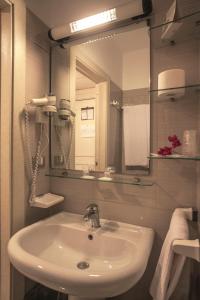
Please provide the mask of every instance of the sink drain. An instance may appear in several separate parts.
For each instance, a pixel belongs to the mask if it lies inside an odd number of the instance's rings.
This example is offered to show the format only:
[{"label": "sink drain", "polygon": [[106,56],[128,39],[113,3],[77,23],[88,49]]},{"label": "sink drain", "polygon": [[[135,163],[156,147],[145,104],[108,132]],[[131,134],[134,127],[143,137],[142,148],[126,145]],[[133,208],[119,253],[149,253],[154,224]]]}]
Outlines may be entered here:
[{"label": "sink drain", "polygon": [[85,262],[86,261],[82,261],[78,263],[77,266],[78,268],[83,270],[84,269],[90,268],[89,267],[89,263]]}]

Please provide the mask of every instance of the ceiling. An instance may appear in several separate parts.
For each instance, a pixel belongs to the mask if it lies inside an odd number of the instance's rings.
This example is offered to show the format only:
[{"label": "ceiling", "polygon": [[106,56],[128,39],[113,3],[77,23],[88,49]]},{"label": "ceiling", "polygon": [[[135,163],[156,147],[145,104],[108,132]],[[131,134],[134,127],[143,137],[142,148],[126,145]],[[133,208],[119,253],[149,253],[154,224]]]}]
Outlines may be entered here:
[{"label": "ceiling", "polygon": [[27,7],[50,28],[83,18],[97,13],[130,1],[131,0],[25,0]]}]

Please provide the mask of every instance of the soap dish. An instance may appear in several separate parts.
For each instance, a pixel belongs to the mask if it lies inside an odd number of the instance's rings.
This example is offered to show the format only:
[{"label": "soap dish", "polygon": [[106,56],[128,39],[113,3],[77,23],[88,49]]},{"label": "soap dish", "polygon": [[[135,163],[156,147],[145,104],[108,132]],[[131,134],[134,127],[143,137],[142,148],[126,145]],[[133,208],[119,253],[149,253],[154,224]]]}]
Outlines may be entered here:
[{"label": "soap dish", "polygon": [[83,179],[95,179],[95,176],[89,175],[84,175],[79,178]]},{"label": "soap dish", "polygon": [[106,176],[98,178],[98,180],[103,181],[110,181],[114,180],[110,177],[107,177]]},{"label": "soap dish", "polygon": [[40,196],[36,196],[31,203],[31,206],[34,207],[44,208],[48,208],[57,204],[64,201],[64,197],[62,196],[50,193],[47,193]]}]

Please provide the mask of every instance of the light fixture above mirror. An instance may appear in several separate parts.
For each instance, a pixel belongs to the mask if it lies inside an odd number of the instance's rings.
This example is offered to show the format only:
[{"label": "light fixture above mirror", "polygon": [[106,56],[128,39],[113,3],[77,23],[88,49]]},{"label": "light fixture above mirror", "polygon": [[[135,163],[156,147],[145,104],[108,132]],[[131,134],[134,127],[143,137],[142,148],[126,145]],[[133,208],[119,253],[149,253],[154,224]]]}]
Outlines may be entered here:
[{"label": "light fixture above mirror", "polygon": [[85,18],[71,22],[70,23],[55,27],[49,30],[49,35],[50,39],[56,41],[60,43],[69,43],[75,40],[98,34],[100,34],[120,28],[129,25],[133,23],[137,20],[142,19],[148,16],[152,11],[152,0],[132,0],[124,4]]},{"label": "light fixture above mirror", "polygon": [[78,20],[70,23],[71,34],[72,33],[80,31],[103,24],[108,23],[117,19],[116,10],[115,8],[108,10],[95,15]]}]

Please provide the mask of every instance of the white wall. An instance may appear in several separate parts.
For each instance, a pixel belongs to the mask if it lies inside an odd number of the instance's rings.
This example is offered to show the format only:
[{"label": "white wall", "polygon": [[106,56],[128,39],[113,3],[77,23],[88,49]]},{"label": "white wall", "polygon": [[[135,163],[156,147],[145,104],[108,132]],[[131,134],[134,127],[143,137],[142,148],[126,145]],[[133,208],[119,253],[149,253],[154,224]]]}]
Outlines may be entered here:
[{"label": "white wall", "polygon": [[81,52],[101,68],[112,80],[117,86],[121,88],[122,86],[122,56],[120,51],[115,47],[114,46],[112,39],[105,39],[107,40],[102,40],[89,44],[84,44],[79,46]]},{"label": "white wall", "polygon": [[64,99],[69,99],[69,58],[69,54],[67,50],[64,50],[59,47],[56,47],[52,48],[52,81],[51,79],[52,87],[52,92],[56,95],[57,99],[57,100]]},{"label": "white wall", "polygon": [[150,67],[150,41],[148,33],[148,27],[142,23],[141,25],[126,32],[123,32],[117,35],[110,39],[102,40],[87,44],[84,44],[77,46],[84,55],[89,58],[101,68],[111,79],[117,86],[123,90],[129,90],[142,88],[149,87]]},{"label": "white wall", "polygon": [[122,84],[123,90],[128,90],[144,88],[149,86],[150,78],[150,52],[149,48],[143,48],[145,49],[141,49],[134,51],[126,53],[123,56],[123,71]]}]

